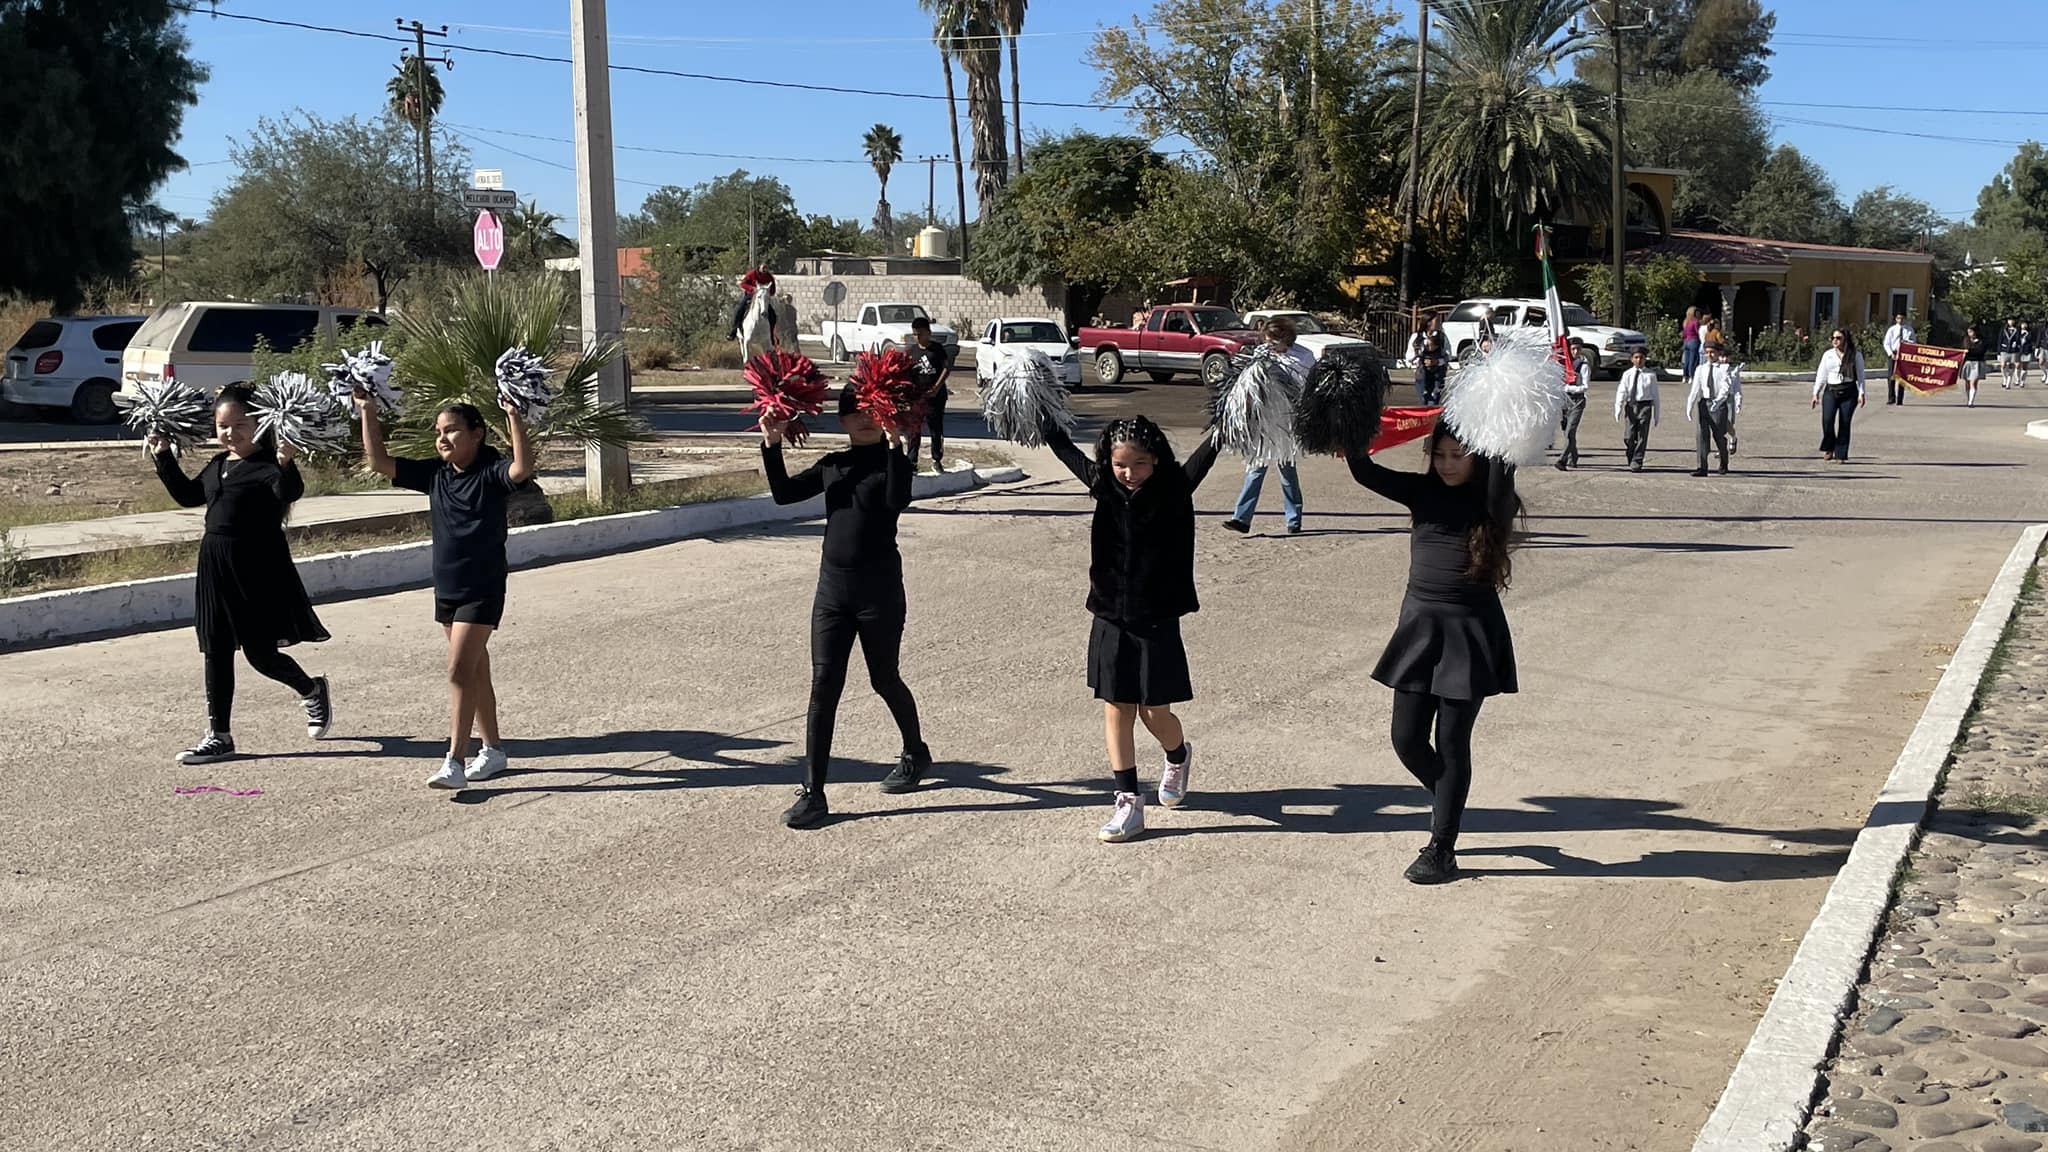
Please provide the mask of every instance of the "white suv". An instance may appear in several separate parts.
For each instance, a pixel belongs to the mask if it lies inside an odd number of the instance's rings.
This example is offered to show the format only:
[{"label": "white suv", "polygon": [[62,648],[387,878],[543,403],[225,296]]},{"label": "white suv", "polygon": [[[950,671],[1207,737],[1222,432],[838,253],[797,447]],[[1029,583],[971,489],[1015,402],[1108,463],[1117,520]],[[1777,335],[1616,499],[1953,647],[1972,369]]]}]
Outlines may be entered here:
[{"label": "white suv", "polygon": [[356,309],[300,305],[188,302],[165,305],[149,317],[129,343],[121,364],[121,392],[115,403],[124,406],[136,397],[141,382],[175,378],[211,396],[223,386],[250,382],[253,352],[260,337],[272,352],[291,352],[309,340],[336,341],[341,329],[356,321],[378,328],[387,324],[384,317]]},{"label": "white suv", "polygon": [[[1478,346],[1481,317],[1489,318],[1495,332],[1517,326],[1546,328],[1549,316],[1546,301],[1539,298],[1482,298],[1462,302],[1445,317],[1442,328],[1454,359],[1466,361]],[[1617,376],[1636,348],[1648,349],[1648,339],[1642,332],[1599,324],[1591,313],[1580,305],[1564,302],[1564,323],[1570,337],[1584,341],[1589,347],[1588,358],[1594,374],[1611,369]]]},{"label": "white suv", "polygon": [[142,316],[70,316],[35,321],[6,354],[4,377],[0,377],[0,399],[51,413],[66,413],[83,423],[111,423],[120,417],[114,402],[124,349],[144,321]]}]

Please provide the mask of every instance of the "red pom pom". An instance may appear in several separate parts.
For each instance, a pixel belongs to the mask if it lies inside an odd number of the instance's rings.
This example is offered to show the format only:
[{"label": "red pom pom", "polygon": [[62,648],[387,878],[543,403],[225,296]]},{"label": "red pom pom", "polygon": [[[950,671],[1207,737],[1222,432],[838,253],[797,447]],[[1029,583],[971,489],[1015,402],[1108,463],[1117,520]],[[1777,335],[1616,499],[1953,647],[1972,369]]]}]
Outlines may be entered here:
[{"label": "red pom pom", "polygon": [[778,350],[756,357],[747,364],[743,376],[754,392],[755,400],[742,411],[760,414],[756,429],[769,422],[786,423],[785,437],[794,445],[802,445],[810,433],[800,417],[820,414],[829,395],[829,379],[808,357]]},{"label": "red pom pom", "polygon": [[921,426],[925,404],[932,390],[929,385],[919,385],[911,371],[911,358],[899,348],[889,348],[878,354],[864,352],[858,355],[851,384],[856,390],[858,408],[892,431],[914,434]]}]

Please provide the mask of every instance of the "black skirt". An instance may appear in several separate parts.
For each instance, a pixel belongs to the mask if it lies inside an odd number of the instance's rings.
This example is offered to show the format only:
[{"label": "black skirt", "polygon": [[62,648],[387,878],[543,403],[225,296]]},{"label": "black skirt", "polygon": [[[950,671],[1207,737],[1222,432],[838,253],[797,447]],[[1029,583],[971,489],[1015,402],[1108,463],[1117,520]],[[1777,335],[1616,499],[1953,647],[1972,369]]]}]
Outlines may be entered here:
[{"label": "black skirt", "polygon": [[1122,624],[1096,615],[1091,629],[1088,657],[1088,683],[1097,699],[1110,703],[1161,706],[1193,700],[1189,668],[1178,619],[1139,624]]},{"label": "black skirt", "polygon": [[1474,700],[1517,691],[1517,676],[1511,633],[1497,597],[1483,605],[1461,605],[1404,601],[1395,631],[1372,674],[1374,680],[1398,691],[1424,692],[1455,700]]},{"label": "black skirt", "polygon": [[331,638],[315,614],[293,563],[284,534],[234,537],[209,532],[202,538],[196,574],[195,623],[201,651],[213,651],[267,641],[281,647]]}]

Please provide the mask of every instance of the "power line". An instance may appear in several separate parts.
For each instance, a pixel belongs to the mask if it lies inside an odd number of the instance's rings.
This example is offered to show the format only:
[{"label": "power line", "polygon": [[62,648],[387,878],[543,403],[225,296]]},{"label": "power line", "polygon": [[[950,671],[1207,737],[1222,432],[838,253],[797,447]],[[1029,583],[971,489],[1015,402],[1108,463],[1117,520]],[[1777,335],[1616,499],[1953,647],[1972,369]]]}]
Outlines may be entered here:
[{"label": "power line", "polygon": [[[621,144],[614,143],[615,149],[686,157],[776,163],[812,163],[869,166],[871,162],[865,159],[812,157],[802,157],[732,154]],[[504,129],[452,124],[444,121],[448,126],[491,135],[512,137],[561,144],[574,144],[573,139],[547,136]]]}]

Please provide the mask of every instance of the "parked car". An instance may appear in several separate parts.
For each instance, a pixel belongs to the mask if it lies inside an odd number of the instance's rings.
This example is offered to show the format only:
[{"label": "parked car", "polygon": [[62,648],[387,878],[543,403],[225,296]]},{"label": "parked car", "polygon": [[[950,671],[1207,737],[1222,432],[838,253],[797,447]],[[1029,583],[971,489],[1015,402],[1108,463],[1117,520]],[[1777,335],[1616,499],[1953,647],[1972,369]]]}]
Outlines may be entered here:
[{"label": "parked car", "polygon": [[259,337],[274,351],[292,351],[309,339],[334,340],[342,329],[358,321],[373,328],[386,325],[384,316],[351,308],[274,304],[187,302],[162,306],[145,321],[129,342],[121,364],[121,388],[114,401],[122,407],[134,399],[142,382],[171,378],[192,385],[210,396],[224,386],[251,382],[252,358]]},{"label": "parked car", "polygon": [[[1485,298],[1463,301],[1446,316],[1442,327],[1455,360],[1466,360],[1478,346],[1480,317],[1487,316],[1496,331],[1518,326],[1545,327],[1549,318],[1545,300],[1534,298]],[[1599,324],[1591,313],[1580,305],[1564,302],[1564,321],[1570,335],[1586,342],[1590,347],[1589,358],[1594,375],[1610,370],[1617,378],[1635,348],[1648,348],[1648,339],[1642,332]]]},{"label": "parked car", "polygon": [[1145,370],[1155,381],[1164,382],[1181,373],[1196,373],[1205,384],[1213,385],[1222,378],[1234,353],[1265,339],[1232,310],[1218,305],[1180,305],[1155,306],[1145,313],[1141,328],[1083,328],[1078,335],[1083,353],[1093,360],[1098,381],[1109,386],[1120,382],[1126,369]]},{"label": "parked car", "polygon": [[111,423],[120,417],[113,398],[118,389],[123,350],[145,320],[143,316],[67,316],[35,321],[7,353],[4,377],[0,377],[0,399],[53,414],[66,414],[83,423]]},{"label": "parked car", "polygon": [[1344,353],[1356,353],[1376,360],[1385,359],[1381,352],[1370,342],[1354,335],[1336,332],[1326,327],[1309,312],[1290,310],[1254,310],[1243,315],[1246,323],[1262,333],[1266,332],[1266,322],[1273,317],[1284,317],[1293,322],[1296,330],[1296,344],[1309,350],[1319,359],[1328,351],[1334,349]]},{"label": "parked car", "polygon": [[[911,331],[911,322],[918,318],[931,319],[923,306],[904,302],[863,303],[857,314],[857,319],[849,321],[824,320],[820,322],[820,335],[829,347],[832,361],[843,362],[854,352],[877,352],[914,343]],[[946,345],[950,351],[957,351],[958,335],[950,326],[931,321],[932,341]]]},{"label": "parked car", "polygon": [[989,382],[1002,362],[1027,350],[1039,351],[1050,359],[1061,382],[1069,388],[1079,388],[1082,384],[1078,339],[1068,337],[1060,323],[1045,318],[1001,318],[988,322],[975,344],[975,371],[977,384]]}]

